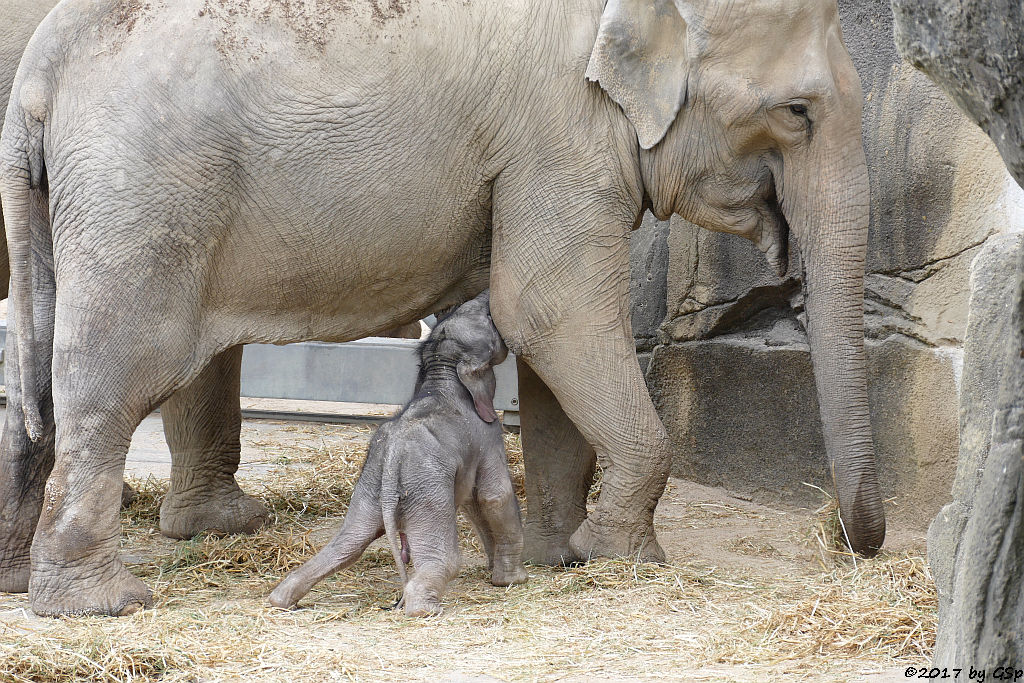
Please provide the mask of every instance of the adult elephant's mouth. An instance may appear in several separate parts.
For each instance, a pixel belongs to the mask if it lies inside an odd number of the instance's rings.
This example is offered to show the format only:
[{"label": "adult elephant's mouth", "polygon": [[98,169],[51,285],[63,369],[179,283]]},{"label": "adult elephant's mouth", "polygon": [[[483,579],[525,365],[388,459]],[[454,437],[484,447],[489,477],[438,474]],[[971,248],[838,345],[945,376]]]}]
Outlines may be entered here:
[{"label": "adult elephant's mouth", "polygon": [[788,270],[788,259],[789,225],[775,194],[774,186],[772,186],[768,195],[759,208],[759,231],[754,242],[763,253],[778,277],[782,278]]},{"label": "adult elephant's mouth", "polygon": [[753,191],[748,191],[742,200],[726,203],[720,200],[706,202],[702,209],[698,223],[707,229],[739,235],[752,241],[764,254],[770,265],[778,277],[783,277],[788,269],[788,244],[790,228],[777,196],[771,172]]}]

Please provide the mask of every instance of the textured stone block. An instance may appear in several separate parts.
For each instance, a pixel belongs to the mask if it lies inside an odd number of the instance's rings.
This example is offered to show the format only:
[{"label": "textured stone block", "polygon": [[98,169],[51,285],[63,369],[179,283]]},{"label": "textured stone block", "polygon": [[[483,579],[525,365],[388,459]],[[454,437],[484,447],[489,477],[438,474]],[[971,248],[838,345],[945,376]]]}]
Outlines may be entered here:
[{"label": "textured stone block", "polygon": [[917,67],[929,75],[995,142],[1012,175],[1024,187],[1024,5],[1018,0],[894,0],[891,5],[896,18],[896,41],[902,54]]},{"label": "textured stone block", "polygon": [[630,235],[630,260],[631,270],[630,293],[630,310],[633,334],[637,342],[637,350],[645,351],[651,348],[666,314],[666,292],[669,261],[669,249],[668,245],[669,223],[656,220],[651,213],[646,213],[640,227]]},{"label": "textured stone block", "polygon": [[[648,384],[674,445],[673,474],[713,486],[722,486],[762,502],[785,502],[811,506],[821,502],[821,494],[806,483],[831,491],[809,351],[800,330],[781,320],[767,337],[737,335],[655,348],[647,374]],[[892,500],[886,514],[923,530],[945,500],[954,471],[957,424],[955,370],[957,355],[898,338],[879,343],[868,342],[869,396],[883,498]]]},{"label": "textured stone block", "polygon": [[[1024,392],[1000,399],[999,388],[1013,382],[1014,362],[1020,363],[1020,355],[1007,361],[1008,349],[1016,334],[1012,320],[1018,289],[1018,265],[1024,243],[1024,235],[1018,234],[989,239],[972,265],[970,310],[964,344],[964,364],[960,395],[960,448],[952,502],[943,507],[928,530],[928,558],[939,593],[940,625],[936,649],[938,666],[954,666],[957,662],[982,656],[981,631],[968,628],[972,623],[980,629],[986,601],[1019,599],[1024,558],[1024,531],[1018,529],[1024,522],[1013,519],[1015,506],[1024,506],[1024,497],[1017,491],[1021,458],[1019,408]],[[979,591],[978,583],[990,581],[997,564],[994,554],[1011,564],[1001,587],[989,594],[988,590]],[[984,648],[1011,649],[1005,656],[1024,654],[1024,643],[989,633],[997,641]],[[1001,462],[986,466],[990,456],[1001,448],[1003,455],[1016,448],[1016,462]],[[1001,399],[1004,416],[1002,434],[995,418]],[[1007,416],[1018,418],[1017,424],[1005,426]],[[1024,635],[1024,624],[1015,627]],[[1003,659],[987,659],[994,664]]]}]

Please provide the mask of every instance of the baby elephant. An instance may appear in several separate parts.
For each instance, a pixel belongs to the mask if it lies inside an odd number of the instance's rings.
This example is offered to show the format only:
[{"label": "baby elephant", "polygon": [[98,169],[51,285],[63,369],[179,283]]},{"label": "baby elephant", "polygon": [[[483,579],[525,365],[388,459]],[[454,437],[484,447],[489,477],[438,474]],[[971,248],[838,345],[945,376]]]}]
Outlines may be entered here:
[{"label": "baby elephant", "polygon": [[[371,542],[386,532],[405,588],[400,602],[409,616],[423,616],[439,612],[446,585],[458,573],[459,559],[456,514],[459,506],[469,515],[486,550],[493,585],[502,586],[525,582],[528,576],[521,560],[523,536],[520,512],[509,474],[501,429],[493,405],[496,382],[492,367],[506,359],[507,350],[491,319],[487,292],[462,305],[436,326],[421,348],[421,365],[413,398],[397,417],[381,425],[370,444],[364,467],[356,484],[344,524],[332,541],[309,562],[289,574],[270,595],[271,605],[290,608],[321,579],[355,562]],[[416,567],[410,579],[405,572],[410,555]]]}]

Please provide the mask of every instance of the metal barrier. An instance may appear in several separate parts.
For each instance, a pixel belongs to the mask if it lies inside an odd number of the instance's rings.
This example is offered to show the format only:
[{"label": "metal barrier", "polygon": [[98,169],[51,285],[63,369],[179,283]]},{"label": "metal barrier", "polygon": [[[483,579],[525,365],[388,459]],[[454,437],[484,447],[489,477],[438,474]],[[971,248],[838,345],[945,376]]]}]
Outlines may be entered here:
[{"label": "metal barrier", "polygon": [[[372,337],[342,344],[307,342],[284,345],[253,344],[245,347],[242,360],[241,393],[242,397],[397,405],[403,404],[411,398],[418,369],[418,340],[379,338]],[[495,368],[497,387],[494,403],[496,410],[505,411],[504,424],[518,426],[518,388],[515,358],[511,353],[507,360]],[[0,324],[0,345],[6,340],[6,324]],[[2,350],[0,350],[0,368],[2,368]]]}]

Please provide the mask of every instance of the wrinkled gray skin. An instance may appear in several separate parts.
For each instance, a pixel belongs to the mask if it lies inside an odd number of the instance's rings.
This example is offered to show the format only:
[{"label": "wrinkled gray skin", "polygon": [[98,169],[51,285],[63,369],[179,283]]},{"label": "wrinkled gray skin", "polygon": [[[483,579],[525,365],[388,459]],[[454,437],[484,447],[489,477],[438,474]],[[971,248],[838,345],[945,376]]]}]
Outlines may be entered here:
[{"label": "wrinkled gray skin", "polygon": [[[0,130],[2,128],[11,90],[22,53],[37,26],[51,8],[56,4],[56,0],[0,0]],[[0,299],[6,298],[9,276],[9,267],[6,238],[4,234],[4,219],[0,211]]]},{"label": "wrinkled gray skin", "polygon": [[[396,418],[381,425],[371,443],[343,525],[333,540],[308,562],[291,573],[270,593],[269,602],[278,607],[292,607],[321,579],[356,562],[371,542],[386,533],[405,588],[399,604],[409,616],[424,616],[440,612],[443,593],[460,568],[456,511],[461,508],[471,519],[488,556],[492,584],[502,586],[525,582],[528,576],[521,560],[523,537],[521,517],[507,465],[501,425],[492,405],[496,383],[493,367],[504,360],[508,352],[490,318],[486,293],[464,304],[435,328],[421,349],[421,366],[414,397]],[[411,579],[405,573],[410,556],[416,567]]]},{"label": "wrinkled gray skin", "polygon": [[[269,519],[263,504],[243,493],[234,480],[240,453],[239,433],[241,420],[238,398],[241,348],[226,350],[204,373],[164,404],[162,414],[166,437],[172,453],[171,487],[161,506],[160,532],[173,538],[190,538],[200,532],[233,533],[254,531]],[[45,436],[33,444],[18,430],[6,429],[0,448],[0,469],[13,475],[0,477],[0,499],[14,502],[19,508],[38,509],[42,485],[52,466],[54,445],[51,424]],[[56,2],[52,0],[0,0],[0,122],[2,126],[16,72],[24,49],[37,26]],[[0,528],[11,542],[0,550],[0,591],[23,592],[28,589],[29,568],[26,551],[36,524],[31,515],[19,514],[10,517],[0,516]],[[0,238],[0,281],[3,297],[7,297],[8,271],[7,240]],[[134,497],[134,491],[123,483],[121,503],[126,506]],[[7,357],[10,361],[17,341],[9,337]],[[48,423],[51,408],[48,401],[43,407]]]},{"label": "wrinkled gray skin", "polygon": [[[466,300],[491,285],[491,312],[498,330],[560,407],[586,444],[556,460],[535,453],[531,486],[545,557],[633,556],[663,560],[652,516],[671,463],[667,436],[651,402],[634,351],[628,316],[628,233],[647,206],[661,219],[675,212],[701,225],[750,237],[781,270],[790,228],[804,268],[809,336],[827,447],[852,548],[873,554],[885,535],[867,412],[862,306],[868,208],[866,168],[860,137],[860,84],[841,39],[835,3],[824,0],[610,0],[475,2],[428,0],[318,5],[316,17],[292,0],[150,3],[68,0],[49,14],[27,48],[14,87],[0,150],[0,180],[10,248],[17,362],[6,366],[11,401],[7,429],[42,443],[54,433],[49,398],[56,418],[55,462],[43,494],[39,466],[6,473],[0,504],[0,573],[23,572],[30,558],[29,594],[35,612],[125,614],[150,603],[149,590],[117,560],[117,499],[130,433],[149,410],[216,367],[229,378],[239,343],[355,339]],[[604,470],[602,493],[591,514],[572,530],[582,505],[594,455]],[[39,514],[30,554],[24,532]]]},{"label": "wrinkled gray skin", "polygon": [[[171,487],[161,507],[160,526],[162,533],[173,538],[190,538],[203,531],[222,533],[252,532],[268,520],[263,504],[241,492],[234,479],[241,447],[236,434],[240,428],[240,413],[236,405],[238,398],[229,392],[238,382],[240,355],[233,351],[208,371],[199,377],[187,391],[199,405],[191,406],[180,397],[167,405],[162,413],[167,439],[171,445],[174,470]],[[0,0],[0,110],[0,129],[3,124],[10,93],[23,50],[43,17],[57,3],[53,0]],[[0,297],[7,297],[9,266],[3,218],[0,211]],[[416,321],[380,334],[387,337],[420,338],[420,324]],[[122,493],[122,505],[128,505],[134,498],[135,492],[125,482]],[[4,585],[9,590],[27,590],[27,566],[20,586]],[[30,461],[52,460],[52,451],[43,458],[29,456]],[[24,455],[25,449],[15,449]]]}]

